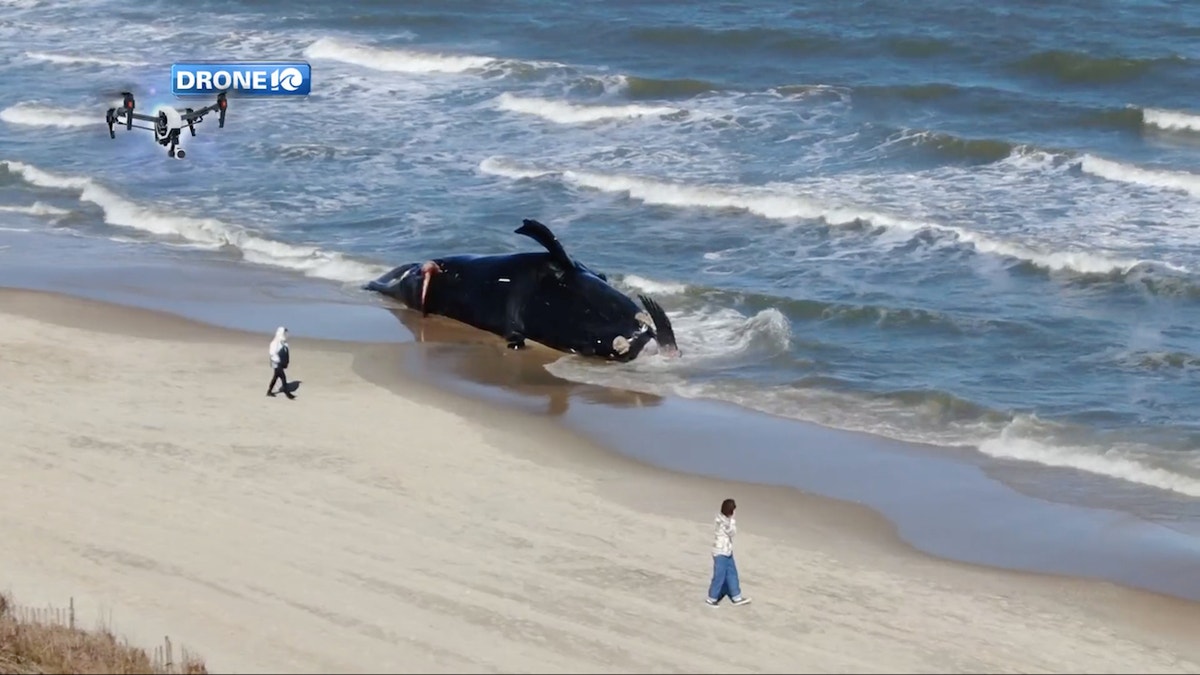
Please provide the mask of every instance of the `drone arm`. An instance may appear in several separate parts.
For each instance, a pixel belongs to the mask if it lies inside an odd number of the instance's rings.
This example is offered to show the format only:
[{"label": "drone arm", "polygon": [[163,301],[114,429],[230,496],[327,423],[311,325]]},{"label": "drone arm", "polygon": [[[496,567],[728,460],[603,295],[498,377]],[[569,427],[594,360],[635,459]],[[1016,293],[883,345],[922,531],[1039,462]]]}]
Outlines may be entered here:
[{"label": "drone arm", "polygon": [[186,122],[198,121],[205,115],[215,109],[215,106],[207,106],[207,107],[196,109],[188,108],[181,114],[181,118]]},{"label": "drone arm", "polygon": [[219,127],[223,128],[227,107],[227,101],[226,94],[223,92],[218,94],[217,102],[196,110],[188,108],[182,116],[186,122],[198,121],[205,115],[214,111],[219,113]]},{"label": "drone arm", "polygon": [[[134,128],[133,122],[135,119],[148,122],[156,122],[158,118],[154,116],[149,116],[133,112],[130,107],[123,107],[121,108],[110,108],[106,113],[106,124],[109,126],[110,138],[115,138],[115,133],[114,126],[123,122],[128,130]],[[137,127],[140,128],[148,128],[146,127]]]},{"label": "drone arm", "polygon": [[127,123],[131,124],[133,119],[149,122],[158,122],[158,116],[147,115],[131,112],[126,112]]}]

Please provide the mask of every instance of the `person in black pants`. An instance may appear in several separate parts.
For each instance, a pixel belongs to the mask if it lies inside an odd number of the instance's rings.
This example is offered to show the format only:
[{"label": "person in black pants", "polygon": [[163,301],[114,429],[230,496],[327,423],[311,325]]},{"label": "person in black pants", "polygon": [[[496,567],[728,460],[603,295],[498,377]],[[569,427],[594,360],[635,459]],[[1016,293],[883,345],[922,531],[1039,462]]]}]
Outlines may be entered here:
[{"label": "person in black pants", "polygon": [[269,350],[270,360],[273,370],[273,375],[268,388],[267,396],[275,396],[274,386],[278,380],[281,384],[281,391],[290,399],[296,398],[291,392],[286,378],[285,371],[288,366],[290,358],[289,348],[287,342],[287,327],[279,326],[274,337],[270,344]]}]

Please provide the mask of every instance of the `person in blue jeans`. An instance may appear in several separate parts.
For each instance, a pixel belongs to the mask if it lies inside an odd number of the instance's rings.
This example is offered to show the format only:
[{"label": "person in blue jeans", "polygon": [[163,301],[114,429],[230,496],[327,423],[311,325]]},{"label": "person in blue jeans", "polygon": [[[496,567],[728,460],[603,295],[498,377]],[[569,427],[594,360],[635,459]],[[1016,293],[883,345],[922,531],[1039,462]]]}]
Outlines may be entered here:
[{"label": "person in blue jeans", "polygon": [[742,595],[736,564],[733,555],[733,539],[736,532],[736,522],[734,515],[736,504],[734,499],[725,499],[714,521],[715,528],[714,541],[712,549],[713,563],[713,575],[706,601],[709,606],[716,607],[724,597],[728,596],[734,605],[749,604],[750,598]]}]

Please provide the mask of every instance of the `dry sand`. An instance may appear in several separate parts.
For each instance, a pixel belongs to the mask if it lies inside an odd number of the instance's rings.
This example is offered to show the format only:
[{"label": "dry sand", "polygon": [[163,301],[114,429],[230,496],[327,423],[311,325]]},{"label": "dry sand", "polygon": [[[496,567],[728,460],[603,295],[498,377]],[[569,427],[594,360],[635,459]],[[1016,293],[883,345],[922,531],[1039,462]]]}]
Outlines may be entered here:
[{"label": "dry sand", "polygon": [[[303,381],[296,400],[266,397],[268,335],[245,335],[168,316],[41,293],[2,290],[0,307],[0,584],[27,605],[75,599],[83,616],[103,610],[118,632],[152,645],[165,633],[205,658],[211,672],[478,672],[482,671],[891,672],[1200,672],[1196,605],[1099,583],[1011,573],[931,560],[898,543],[884,522],[862,508],[790,492],[673,474],[609,455],[556,429],[552,421],[452,399],[394,374],[374,372],[371,383],[356,373],[385,366],[397,346],[320,343],[293,336],[293,376]],[[712,564],[708,552],[712,513],[726,495],[739,499],[738,560],[751,606],[708,608],[703,601]]]}]

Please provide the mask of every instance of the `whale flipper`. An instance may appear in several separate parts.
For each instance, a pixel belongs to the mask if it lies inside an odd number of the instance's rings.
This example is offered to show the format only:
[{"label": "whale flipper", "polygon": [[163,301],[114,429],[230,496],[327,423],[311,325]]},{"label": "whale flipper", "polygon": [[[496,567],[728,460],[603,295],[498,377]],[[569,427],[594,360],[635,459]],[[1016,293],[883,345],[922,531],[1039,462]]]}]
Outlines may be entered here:
[{"label": "whale flipper", "polygon": [[524,235],[533,239],[543,246],[550,254],[553,261],[564,271],[575,269],[575,263],[570,257],[555,236],[547,226],[533,219],[524,219],[522,226],[513,232]]},{"label": "whale flipper", "polygon": [[505,330],[504,338],[511,349],[521,349],[525,347],[523,311],[525,300],[525,295],[530,284],[523,283],[524,288],[513,289],[508,298],[506,305]]},{"label": "whale flipper", "polygon": [[639,295],[638,297],[647,311],[650,315],[655,326],[655,339],[668,355],[678,356],[680,352],[671,322],[665,311],[659,304],[647,295]]},{"label": "whale flipper", "polygon": [[526,274],[516,278],[512,281],[505,308],[505,320],[504,337],[510,349],[523,349],[525,345],[525,331],[524,312],[528,296],[535,290],[539,276]]}]

